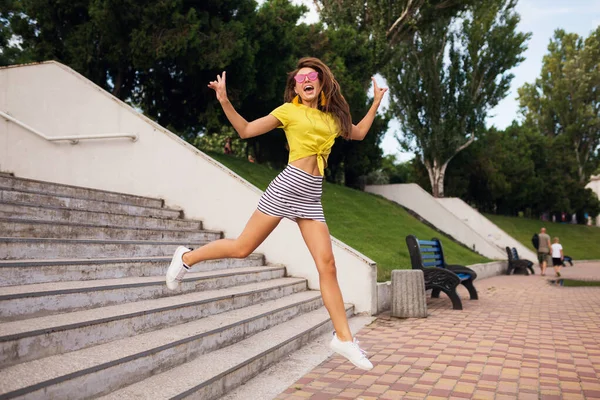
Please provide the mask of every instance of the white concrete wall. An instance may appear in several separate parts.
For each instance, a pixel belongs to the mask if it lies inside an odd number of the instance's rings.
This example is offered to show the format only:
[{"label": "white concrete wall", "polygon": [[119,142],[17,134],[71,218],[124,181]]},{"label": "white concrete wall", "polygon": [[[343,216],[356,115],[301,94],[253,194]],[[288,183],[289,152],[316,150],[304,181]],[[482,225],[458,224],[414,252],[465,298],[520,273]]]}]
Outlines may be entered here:
[{"label": "white concrete wall", "polygon": [[488,263],[483,263],[470,265],[467,267],[473,270],[477,273],[477,278],[474,285],[476,285],[479,280],[505,274],[508,268],[508,261],[498,261],[494,262]]},{"label": "white concrete wall", "polygon": [[[593,176],[590,178],[590,182],[586,185],[586,188],[589,188],[593,190],[600,199],[600,175],[595,175],[597,176]],[[600,226],[600,216],[597,216],[595,222],[596,226]]]},{"label": "white concrete wall", "polygon": [[509,235],[480,213],[459,198],[440,198],[436,200],[443,206],[469,226],[476,232],[483,236],[487,241],[496,246],[503,252],[506,246],[513,247],[517,249],[520,258],[527,259],[535,263],[538,257],[531,248],[527,247]]},{"label": "white concrete wall", "polygon": [[[0,68],[0,110],[49,136],[80,135],[129,132],[138,133],[141,138],[135,143],[128,139],[83,141],[76,145],[65,142],[49,142],[0,117],[0,171],[11,172],[21,177],[153,197],[163,198],[168,206],[182,208],[187,218],[203,220],[206,228],[224,231],[226,237],[232,238],[238,235],[255,209],[261,192],[246,181],[167,130],[156,124],[67,67],[55,62]],[[354,303],[356,312],[377,313],[376,265],[372,260],[334,239],[333,244],[338,270],[339,282],[346,302]],[[264,253],[270,263],[284,263],[290,276],[306,277],[310,288],[318,289],[318,274],[295,223],[285,220],[257,251]]]},{"label": "white concrete wall", "polygon": [[435,198],[416,184],[391,184],[389,185],[378,185],[366,186],[365,191],[381,195],[386,198],[399,204],[413,211],[441,231],[451,236],[458,241],[488,258],[500,260],[507,258],[505,251],[501,250],[497,247],[491,244],[479,234],[439,203],[437,202]]}]

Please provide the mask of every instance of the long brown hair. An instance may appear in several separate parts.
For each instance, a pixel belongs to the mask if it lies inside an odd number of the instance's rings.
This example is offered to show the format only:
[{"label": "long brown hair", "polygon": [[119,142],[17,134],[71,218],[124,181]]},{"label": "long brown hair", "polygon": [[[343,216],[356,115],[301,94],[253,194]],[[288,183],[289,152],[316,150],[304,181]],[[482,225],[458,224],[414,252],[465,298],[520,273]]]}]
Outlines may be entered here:
[{"label": "long brown hair", "polygon": [[319,93],[318,109],[327,113],[331,113],[338,124],[342,136],[346,139],[350,137],[352,126],[351,116],[348,103],[341,93],[340,86],[328,66],[324,64],[321,60],[311,57],[306,57],[299,60],[296,69],[288,74],[284,98],[284,102],[291,102],[296,95],[294,89],[296,84],[294,77],[301,68],[311,68],[318,72],[323,92],[327,103],[323,106],[321,103]]}]

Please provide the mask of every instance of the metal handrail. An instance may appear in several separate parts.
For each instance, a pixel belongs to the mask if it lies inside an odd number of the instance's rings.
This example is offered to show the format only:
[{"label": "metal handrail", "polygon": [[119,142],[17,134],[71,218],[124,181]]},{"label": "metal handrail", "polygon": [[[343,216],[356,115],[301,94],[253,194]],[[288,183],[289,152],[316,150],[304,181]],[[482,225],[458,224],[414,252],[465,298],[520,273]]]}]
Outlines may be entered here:
[{"label": "metal handrail", "polygon": [[4,112],[0,111],[0,115],[8,121],[12,122],[50,142],[59,141],[69,141],[73,144],[77,144],[81,140],[111,139],[114,138],[131,138],[133,142],[136,142],[139,138],[138,134],[132,133],[120,133],[108,134],[92,135],[70,136],[63,136],[49,137],[45,135],[41,132],[31,127],[15,118]]}]

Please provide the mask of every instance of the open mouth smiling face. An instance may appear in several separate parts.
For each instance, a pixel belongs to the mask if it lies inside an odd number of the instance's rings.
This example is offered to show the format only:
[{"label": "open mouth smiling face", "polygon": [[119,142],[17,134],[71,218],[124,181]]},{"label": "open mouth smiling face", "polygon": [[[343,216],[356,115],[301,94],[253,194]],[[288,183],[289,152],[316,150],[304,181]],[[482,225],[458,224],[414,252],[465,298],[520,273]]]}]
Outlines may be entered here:
[{"label": "open mouth smiling face", "polygon": [[317,96],[320,92],[321,88],[319,77],[317,71],[311,68],[303,68],[298,71],[295,77],[296,81],[295,91],[299,96],[304,104],[308,105],[312,102],[317,100]]},{"label": "open mouth smiling face", "polygon": [[303,89],[305,94],[310,95],[314,94],[314,86],[311,84],[306,84]]}]

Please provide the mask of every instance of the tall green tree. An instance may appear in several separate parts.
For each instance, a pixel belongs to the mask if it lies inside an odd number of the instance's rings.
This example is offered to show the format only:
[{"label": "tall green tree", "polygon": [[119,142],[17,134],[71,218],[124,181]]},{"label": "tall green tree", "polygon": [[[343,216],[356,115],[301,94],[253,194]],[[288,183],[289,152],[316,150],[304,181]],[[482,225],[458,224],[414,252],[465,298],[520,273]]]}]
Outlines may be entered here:
[{"label": "tall green tree", "polygon": [[[67,2],[55,0],[10,0],[3,22],[21,39],[23,48],[33,61],[55,59],[68,65],[113,94],[139,108],[148,116],[192,142],[197,136],[223,132],[222,127],[228,123],[207,84],[218,73],[227,69],[229,97],[239,112],[248,119],[260,117],[281,104],[287,72],[292,71],[299,57],[316,55],[329,64],[342,85],[356,123],[366,112],[370,103],[367,92],[376,64],[369,31],[358,32],[350,25],[331,26],[320,24],[309,25],[297,23],[307,8],[294,5],[288,0],[265,0],[258,8],[255,0],[208,0],[200,2],[185,0],[147,1],[137,0],[75,0]],[[341,180],[356,187],[359,177],[378,167],[381,156],[380,141],[387,127],[387,118],[379,116],[367,137],[361,144],[342,141],[336,145],[330,158],[329,180]],[[278,130],[246,142],[258,161],[281,167],[287,160],[284,135]]]},{"label": "tall green tree", "polygon": [[[453,168],[449,169],[446,178],[446,192],[449,196],[458,197],[476,206],[480,211],[512,215],[527,208],[539,211],[538,202],[548,199],[542,194],[547,192],[545,180],[538,181],[536,174],[536,163],[545,163],[546,159],[545,145],[544,140],[536,131],[514,123],[502,131],[491,128],[478,136],[471,146],[458,154],[453,161]],[[537,157],[533,157],[536,150]]]},{"label": "tall green tree", "polygon": [[544,134],[552,137],[565,136],[569,152],[577,162],[576,173],[580,183],[586,183],[590,176],[598,166],[598,151],[600,143],[600,28],[600,26],[585,39],[576,34],[569,34],[562,30],[556,30],[553,38],[548,47],[548,54],[544,56],[541,76],[532,84],[526,84],[518,90],[522,110],[528,121],[532,122]]},{"label": "tall green tree", "polygon": [[[282,104],[286,81],[288,73],[294,69],[298,60],[306,54],[307,45],[314,43],[320,43],[323,39],[322,27],[316,25],[310,26],[298,23],[303,14],[308,11],[306,7],[293,5],[289,0],[271,0],[263,2],[258,10],[257,15],[248,31],[249,39],[254,45],[256,51],[253,63],[246,68],[252,68],[253,78],[244,83],[249,95],[235,103],[242,115],[250,121],[263,116]],[[283,130],[277,129],[266,134],[247,140],[247,151],[252,153],[258,162],[270,164],[275,167],[281,167],[285,165],[288,159],[288,153],[285,148],[286,140]],[[228,122],[222,119],[223,123]]]},{"label": "tall green tree", "polygon": [[[427,26],[437,19],[453,15],[464,8],[471,1],[459,0],[402,0],[390,2],[383,2],[376,0],[314,0],[322,20],[327,26],[328,41],[330,48],[323,57],[335,67],[340,65],[346,73],[341,76],[336,75],[342,84],[344,94],[350,105],[353,117],[357,123],[369,107],[366,92],[370,83],[370,77],[381,70],[382,65],[387,64],[394,46],[412,36],[418,27]],[[341,176],[347,185],[361,187],[360,178],[381,167],[382,153],[380,145],[391,117],[391,112],[378,116],[365,140],[359,143],[338,140],[332,151],[330,158],[330,179]]]},{"label": "tall green tree", "polygon": [[[325,40],[320,48],[315,48],[314,53],[330,66],[341,87],[342,92],[350,107],[353,123],[357,123],[365,116],[372,102],[369,91],[371,83],[371,77],[376,73],[376,55],[371,51],[368,32],[358,32],[354,26],[342,25],[336,28],[329,27],[325,33]],[[379,168],[381,163],[382,151],[380,145],[388,126],[389,116],[381,113],[375,119],[367,136],[361,141],[354,141],[338,138],[332,150],[328,163],[329,174],[328,179],[332,181],[340,181],[349,186],[358,188],[362,186],[361,177]],[[350,36],[354,40],[347,40]]]},{"label": "tall green tree", "polygon": [[137,106],[161,124],[177,131],[184,136],[192,137],[211,123],[216,126],[217,116],[211,102],[207,101],[209,93],[206,83],[228,65],[232,70],[232,86],[242,90],[232,93],[232,98],[244,98],[247,94],[245,82],[253,80],[252,68],[256,46],[247,39],[255,14],[256,4],[254,0],[210,0],[199,2],[184,0],[149,1],[135,0],[75,0],[71,1],[45,0],[13,0],[10,4],[10,25],[13,31],[22,41],[22,48],[31,54],[33,61],[57,60],[68,65],[116,96]]},{"label": "tall green tree", "polygon": [[11,22],[15,15],[23,11],[17,1],[18,0],[0,0],[0,66],[5,66],[18,63],[26,63],[34,60],[32,56],[19,45],[20,39],[14,32]]},{"label": "tall green tree", "polygon": [[387,177],[387,183],[391,184],[402,183],[410,183],[414,182],[414,167],[412,161],[398,162],[396,155],[387,155],[382,158],[381,170],[378,170]]},{"label": "tall green tree", "polygon": [[477,138],[472,145],[457,155],[453,161],[453,167],[448,171],[446,189],[449,196],[459,197],[482,211],[515,216],[522,212],[525,216],[536,218],[544,214],[577,213],[579,221],[583,221],[583,214],[597,215],[600,205],[597,199],[590,197],[589,191],[578,181],[576,172],[577,166],[576,160],[564,149],[569,146],[566,136],[555,138],[541,134],[533,124],[529,123],[520,124],[514,123],[502,131],[490,128]]},{"label": "tall green tree", "polygon": [[389,49],[407,39],[411,38],[418,29],[428,25],[440,18],[447,18],[455,15],[472,1],[458,0],[400,0],[383,2],[379,0],[314,0],[322,20],[328,25],[336,28],[342,26],[353,26],[357,32],[368,32],[371,51],[375,54],[378,65],[382,65],[386,62]]},{"label": "tall green tree", "polygon": [[394,47],[391,61],[384,70],[392,95],[391,110],[400,121],[405,136],[399,142],[417,154],[427,169],[434,197],[444,197],[444,178],[449,162],[461,151],[469,146],[484,129],[487,112],[506,96],[513,76],[508,71],[523,60],[522,54],[529,34],[518,32],[516,28],[520,18],[514,10],[517,0],[484,0],[475,3],[456,17],[439,18],[429,24],[417,29],[412,38]]}]

